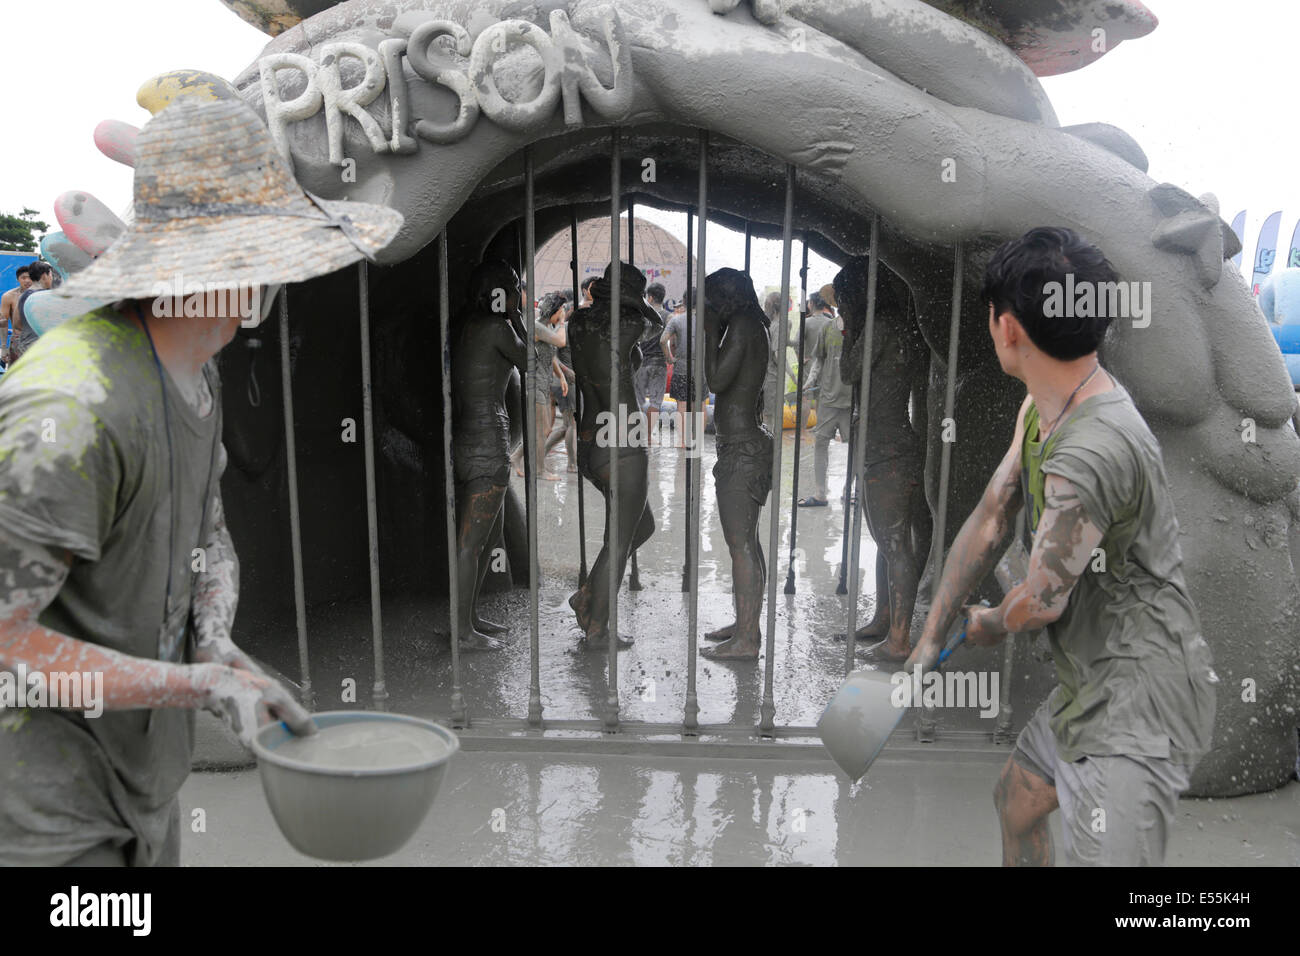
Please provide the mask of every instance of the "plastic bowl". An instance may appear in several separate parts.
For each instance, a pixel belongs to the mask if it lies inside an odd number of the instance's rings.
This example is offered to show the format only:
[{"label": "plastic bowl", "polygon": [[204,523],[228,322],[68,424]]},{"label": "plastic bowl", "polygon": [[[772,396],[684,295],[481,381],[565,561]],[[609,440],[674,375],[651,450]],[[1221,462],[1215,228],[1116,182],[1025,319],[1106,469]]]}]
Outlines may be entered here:
[{"label": "plastic bowl", "polygon": [[334,711],[312,715],[319,728],[366,722],[398,722],[423,728],[440,740],[446,750],[433,757],[404,765],[378,768],[345,768],[316,765],[276,751],[294,736],[279,722],[266,725],[254,736],[253,747],[258,762],[263,789],[274,819],[288,842],[305,855],[332,861],[359,861],[379,858],[396,852],[410,839],[427,815],[441,786],[449,759],[460,749],[455,733],[428,720],[394,714],[360,711]]}]

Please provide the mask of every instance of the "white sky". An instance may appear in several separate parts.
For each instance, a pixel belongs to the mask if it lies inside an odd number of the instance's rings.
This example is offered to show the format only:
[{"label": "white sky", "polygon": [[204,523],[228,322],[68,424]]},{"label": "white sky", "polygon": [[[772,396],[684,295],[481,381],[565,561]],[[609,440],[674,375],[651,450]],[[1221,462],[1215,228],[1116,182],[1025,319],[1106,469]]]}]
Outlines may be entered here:
[{"label": "white sky", "polygon": [[[1300,187],[1284,174],[1300,157],[1300,124],[1296,123],[1294,44],[1300,33],[1300,2],[1291,0],[1145,0],[1162,22],[1153,35],[1123,44],[1087,69],[1043,81],[1063,125],[1105,121],[1132,133],[1150,157],[1153,179],[1172,182],[1195,194],[1215,192],[1226,220],[1247,208],[1243,269],[1249,269],[1261,223],[1271,211],[1284,210],[1278,246],[1285,247],[1300,215]],[[34,6],[7,5],[0,82],[10,119],[0,144],[0,210],[14,213],[29,205],[57,230],[52,201],[70,188],[90,191],[116,210],[129,205],[132,172],[98,153],[90,137],[97,122],[111,117],[143,126],[149,115],[135,103],[135,91],[148,77],[175,68],[203,69],[232,79],[256,58],[267,38],[216,0],[46,0]],[[708,268],[742,265],[744,238],[715,224],[709,230]],[[753,267],[757,286],[780,282],[780,243],[755,241]],[[683,239],[685,217],[638,209]],[[833,267],[813,256],[809,284],[812,290],[831,280]],[[33,27],[17,26],[19,9],[40,17]]]}]

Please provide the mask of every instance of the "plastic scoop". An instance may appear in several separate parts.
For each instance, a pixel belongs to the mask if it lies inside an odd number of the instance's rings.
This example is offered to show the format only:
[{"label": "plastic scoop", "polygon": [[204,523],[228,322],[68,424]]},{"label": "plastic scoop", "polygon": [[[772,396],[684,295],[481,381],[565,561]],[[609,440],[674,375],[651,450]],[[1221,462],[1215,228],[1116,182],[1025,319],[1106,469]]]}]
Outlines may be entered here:
[{"label": "plastic scoop", "polygon": [[[878,670],[863,669],[852,672],[827,705],[817,725],[817,729],[823,743],[838,766],[855,782],[864,776],[907,711],[906,706],[899,706],[893,699],[897,684],[893,674]],[[967,632],[964,628],[942,651],[933,669],[938,668],[965,639]]]}]

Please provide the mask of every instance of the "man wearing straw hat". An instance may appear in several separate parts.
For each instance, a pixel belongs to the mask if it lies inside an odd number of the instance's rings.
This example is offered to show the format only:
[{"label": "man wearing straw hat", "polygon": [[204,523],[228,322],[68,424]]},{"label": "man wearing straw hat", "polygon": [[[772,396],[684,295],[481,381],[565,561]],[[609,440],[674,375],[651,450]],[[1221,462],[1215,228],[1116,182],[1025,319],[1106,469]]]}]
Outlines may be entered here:
[{"label": "man wearing straw hat", "polygon": [[[259,322],[277,286],[334,271],[382,248],[400,228],[401,216],[378,206],[317,201],[300,190],[257,115],[239,100],[204,101],[184,97],[158,114],[137,137],[133,225],[103,255],[64,286],[61,293],[106,305],[54,329],[34,344],[0,388],[0,669],[51,688],[44,705],[0,711],[0,864],[159,865],[179,862],[179,789],[190,769],[194,710],[202,707],[223,717],[246,745],[259,725],[278,718],[300,734],[314,731],[309,715],[230,641],[237,598],[238,565],[221,508],[221,390],[213,358],[243,322]],[[51,691],[79,686],[99,689],[92,701]]]}]

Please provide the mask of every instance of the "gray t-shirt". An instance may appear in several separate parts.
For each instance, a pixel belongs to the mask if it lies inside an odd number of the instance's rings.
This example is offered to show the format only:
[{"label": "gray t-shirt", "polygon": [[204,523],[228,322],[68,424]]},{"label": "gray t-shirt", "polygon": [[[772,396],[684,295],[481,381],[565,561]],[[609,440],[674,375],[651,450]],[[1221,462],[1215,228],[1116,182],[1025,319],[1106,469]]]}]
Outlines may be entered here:
[{"label": "gray t-shirt", "polygon": [[[168,447],[158,370],[144,333],[109,308],[61,324],[39,340],[0,382],[0,520],[10,536],[74,555],[69,573],[55,600],[40,616],[39,623],[74,638],[141,658],[188,660],[192,646],[192,551],[206,540],[210,518],[208,506],[220,481],[221,384],[213,362],[203,369],[216,406],[201,419],[169,377],[165,377],[176,493],[175,508],[170,499]],[[194,714],[182,709],[107,711],[93,719],[73,711],[33,708],[0,715],[0,864],[60,864],[106,841],[125,848],[130,863],[153,864],[166,837],[172,803],[190,769]],[[171,612],[164,614],[169,559],[172,570]]]},{"label": "gray t-shirt", "polygon": [[1209,749],[1216,703],[1211,655],[1184,580],[1178,525],[1158,443],[1123,387],[1085,399],[1044,443],[1038,442],[1038,414],[1032,403],[1026,415],[1022,470],[1029,529],[1036,529],[1043,506],[1043,474],[1056,474],[1071,481],[1090,520],[1104,531],[1099,554],[1079,578],[1063,615],[1046,629],[1056,661],[1059,683],[1050,701],[1051,724],[1062,760],[1071,762],[1085,756],[1131,755],[1174,759],[1191,764]]}]

